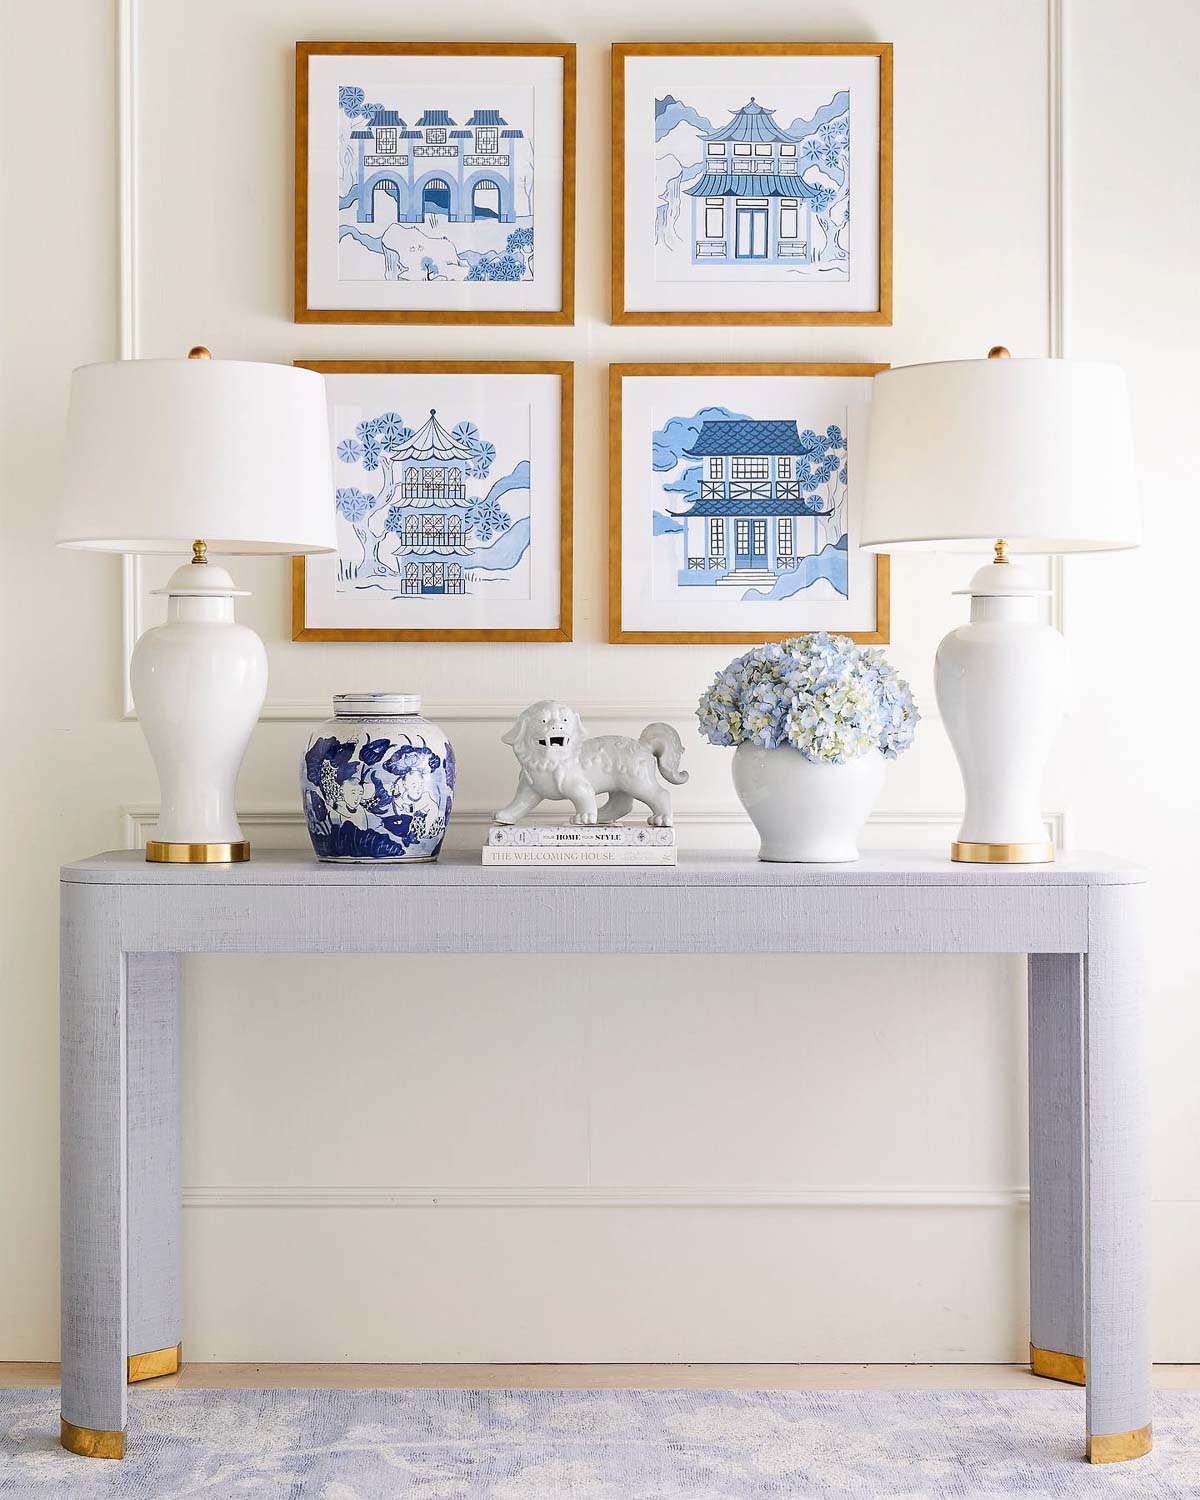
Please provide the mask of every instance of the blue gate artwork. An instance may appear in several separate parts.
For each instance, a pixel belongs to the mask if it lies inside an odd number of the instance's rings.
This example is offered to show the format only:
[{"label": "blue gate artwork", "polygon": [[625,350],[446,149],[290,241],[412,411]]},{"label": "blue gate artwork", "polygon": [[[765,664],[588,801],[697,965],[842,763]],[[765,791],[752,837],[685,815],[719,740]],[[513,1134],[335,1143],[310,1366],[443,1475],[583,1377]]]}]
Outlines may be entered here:
[{"label": "blue gate artwork", "polygon": [[424,107],[424,87],[414,84],[389,88],[389,99],[371,98],[362,84],[339,85],[338,213],[339,279],[427,282],[533,281],[534,214],[533,89],[525,85],[506,87],[507,109],[476,105],[474,85],[440,87],[431,107]]}]

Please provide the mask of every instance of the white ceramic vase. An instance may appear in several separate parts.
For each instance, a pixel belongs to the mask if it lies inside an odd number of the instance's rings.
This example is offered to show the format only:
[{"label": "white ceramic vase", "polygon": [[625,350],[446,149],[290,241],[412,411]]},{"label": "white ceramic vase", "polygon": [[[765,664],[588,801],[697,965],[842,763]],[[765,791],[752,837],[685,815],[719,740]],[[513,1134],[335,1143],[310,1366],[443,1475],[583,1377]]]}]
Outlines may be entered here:
[{"label": "white ceramic vase", "polygon": [[774,862],[849,862],[859,858],[857,839],[882,789],[885,767],[883,756],[876,748],[844,764],[814,763],[790,746],[770,750],[742,743],[733,757],[733,787],[760,835],[759,859]]}]

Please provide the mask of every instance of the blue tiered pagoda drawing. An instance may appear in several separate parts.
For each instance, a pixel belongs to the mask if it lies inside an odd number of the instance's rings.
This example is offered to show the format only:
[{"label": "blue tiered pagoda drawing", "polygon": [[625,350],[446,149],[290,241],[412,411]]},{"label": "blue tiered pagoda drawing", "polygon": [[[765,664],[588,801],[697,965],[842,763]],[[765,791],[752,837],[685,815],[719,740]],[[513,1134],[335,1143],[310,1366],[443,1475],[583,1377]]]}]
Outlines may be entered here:
[{"label": "blue tiered pagoda drawing", "polygon": [[467,492],[468,472],[478,458],[465,438],[447,430],[437,419],[436,409],[431,409],[428,421],[419,430],[392,448],[393,502],[371,519],[371,529],[380,535],[379,560],[400,573],[400,592],[405,595],[460,594],[466,592],[463,566],[457,559],[472,553],[471,533],[465,516],[470,503]]},{"label": "blue tiered pagoda drawing", "polygon": [[813,261],[812,205],[820,193],[800,175],[799,140],[776,124],[773,110],[757,103],[753,95],[725,126],[705,134],[702,177],[684,190],[691,200],[691,258],[692,264],[793,263]]},{"label": "blue tiered pagoda drawing", "polygon": [[514,223],[514,146],[525,137],[520,129],[510,126],[497,109],[476,109],[461,127],[445,109],[426,109],[410,128],[396,110],[376,109],[367,124],[353,130],[350,137],[355,149],[355,181],[341,201],[341,208],[355,207],[358,224],[374,222],[375,193],[381,190],[393,199],[398,223],[418,224],[435,215],[452,222],[494,221]]},{"label": "blue tiered pagoda drawing", "polygon": [[801,466],[808,454],[795,420],[706,419],[683,457],[702,461],[698,496],[685,511],[668,513],[684,522],[684,566],[679,575],[680,584],[707,583],[757,589],[772,589],[781,574],[796,571],[806,556],[822,551],[821,520],[831,514],[814,496],[802,496]]}]

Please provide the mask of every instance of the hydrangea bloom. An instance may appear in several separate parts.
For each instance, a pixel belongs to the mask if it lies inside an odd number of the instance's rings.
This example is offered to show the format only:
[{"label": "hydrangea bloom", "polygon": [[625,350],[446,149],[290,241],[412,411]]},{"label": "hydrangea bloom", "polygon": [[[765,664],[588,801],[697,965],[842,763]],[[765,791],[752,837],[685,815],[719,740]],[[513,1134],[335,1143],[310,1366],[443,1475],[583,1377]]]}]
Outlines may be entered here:
[{"label": "hydrangea bloom", "polygon": [[745,743],[768,749],[793,746],[809,761],[842,764],[876,748],[887,758],[894,758],[910,746],[919,717],[908,683],[898,676],[878,649],[858,647],[849,637],[822,632],[753,648],[721,671],[701,697],[697,712],[702,735],[712,744],[729,747]]}]

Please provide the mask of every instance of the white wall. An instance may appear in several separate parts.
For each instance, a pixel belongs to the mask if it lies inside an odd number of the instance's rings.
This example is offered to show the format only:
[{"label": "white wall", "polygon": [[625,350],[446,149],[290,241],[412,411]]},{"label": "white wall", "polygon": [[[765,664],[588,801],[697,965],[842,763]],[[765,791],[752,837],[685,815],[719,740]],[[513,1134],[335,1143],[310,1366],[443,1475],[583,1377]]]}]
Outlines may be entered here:
[{"label": "white wall", "polygon": [[[558,646],[339,646],[290,643],[286,563],[241,561],[247,619],[268,640],[273,686],[239,789],[253,839],[296,843],[295,767],[308,727],[336,690],[387,685],[418,690],[457,743],[462,777],[456,840],[468,846],[512,778],[498,735],[511,711],[548,691],[576,701],[596,728],[637,729],[648,715],[672,717],[686,735],[694,778],[678,802],[689,843],[751,845],[729,788],[727,755],[699,744],[689,718],[694,696],[733,649],[606,646],[605,364],[636,359],[933,359],[982,353],[988,346],[1115,357],[1131,369],[1137,405],[1148,546],[1137,556],[1072,560],[1057,582],[1079,688],[1045,791],[1068,841],[1146,857],[1155,869],[1157,1357],[1200,1360],[1200,1217],[1190,865],[1197,806],[1177,720],[1194,721],[1183,661],[1193,604],[1196,200],[1191,149],[1200,115],[1187,69],[1200,40],[1196,8],[1163,0],[1132,48],[1123,0],[1087,0],[1056,56],[1056,12],[1040,0],[742,3],[737,37],[884,38],[896,43],[896,321],[893,329],[620,329],[607,325],[610,40],[732,38],[728,8],[701,0],[572,7],[532,0],[454,6],[456,37],[571,38],[579,43],[579,305],[574,329],[300,328],[290,322],[292,44],[298,39],[395,36],[397,10],[386,1],[143,0],[136,20],[135,141],[121,150],[115,107],[120,58],[113,11],[95,0],[3,9],[6,537],[0,557],[10,732],[3,740],[8,841],[0,1063],[0,1358],[53,1358],[57,1339],[56,864],[145,836],[157,788],[138,725],[123,715],[124,634],[156,619],[157,563],[124,580],[119,561],[52,550],[56,476],[69,368],[122,353],[176,356],[198,340],[229,357],[573,358],[577,364],[576,643]],[[185,1340],[194,1359],[621,1359],[1000,1360],[1021,1358],[1026,1334],[1023,969],[1012,960],[435,959],[192,961],[185,975]],[[948,596],[974,562],[894,559],[892,648],[927,712],[914,752],[892,767],[872,842],[944,845],[956,820],[958,777],[932,701],[932,648],[962,607]],[[449,28],[407,10],[405,35],[445,38]]]}]

